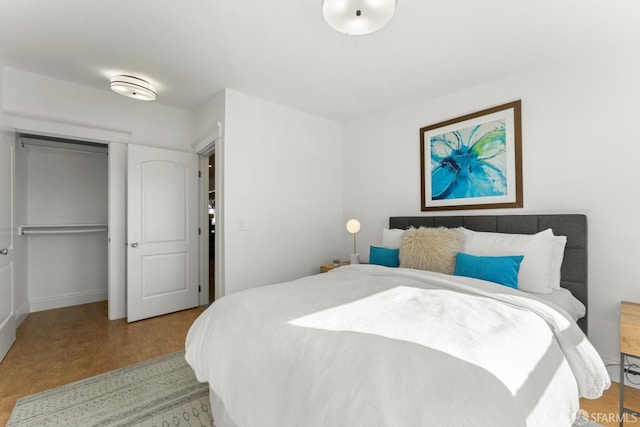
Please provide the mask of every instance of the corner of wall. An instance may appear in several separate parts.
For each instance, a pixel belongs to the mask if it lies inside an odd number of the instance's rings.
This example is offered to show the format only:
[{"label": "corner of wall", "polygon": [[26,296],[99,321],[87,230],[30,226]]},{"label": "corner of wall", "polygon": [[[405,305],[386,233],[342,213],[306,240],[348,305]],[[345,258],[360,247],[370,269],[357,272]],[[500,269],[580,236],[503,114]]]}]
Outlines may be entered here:
[{"label": "corner of wall", "polygon": [[30,312],[30,306],[28,301],[25,301],[22,305],[17,308],[14,313],[16,328],[20,326],[20,325],[26,318]]},{"label": "corner of wall", "polygon": [[226,89],[217,93],[198,108],[195,114],[194,127],[194,133],[195,141],[200,139],[220,123],[224,124],[225,120],[226,96]]}]

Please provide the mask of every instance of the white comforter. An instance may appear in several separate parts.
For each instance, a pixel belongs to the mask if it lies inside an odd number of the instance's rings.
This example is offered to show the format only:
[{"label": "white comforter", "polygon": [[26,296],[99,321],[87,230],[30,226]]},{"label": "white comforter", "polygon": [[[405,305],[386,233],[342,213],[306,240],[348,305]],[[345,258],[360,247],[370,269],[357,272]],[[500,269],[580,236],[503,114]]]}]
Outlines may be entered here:
[{"label": "white comforter", "polygon": [[207,382],[224,404],[228,415],[238,427],[385,426],[545,426],[571,426],[579,408],[578,397],[598,398],[611,382],[598,354],[574,322],[565,313],[561,313],[519,291],[478,280],[407,269],[391,269],[369,265],[354,265],[287,283],[253,289],[219,299],[196,320],[187,337],[186,358],[200,381]]}]

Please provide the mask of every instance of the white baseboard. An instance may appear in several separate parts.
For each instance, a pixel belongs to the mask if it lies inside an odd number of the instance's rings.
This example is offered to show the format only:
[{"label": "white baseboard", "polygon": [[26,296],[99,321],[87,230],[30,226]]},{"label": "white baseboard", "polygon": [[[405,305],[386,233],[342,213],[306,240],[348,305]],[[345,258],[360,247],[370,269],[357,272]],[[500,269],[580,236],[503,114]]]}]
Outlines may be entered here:
[{"label": "white baseboard", "polygon": [[29,301],[30,312],[35,312],[71,306],[90,303],[107,300],[108,298],[108,293],[106,289],[105,290],[93,291],[72,294]]},{"label": "white baseboard", "polygon": [[29,301],[26,301],[26,302],[16,309],[15,314],[14,313],[15,318],[16,328],[20,326],[20,325],[24,320],[30,312],[30,310]]}]

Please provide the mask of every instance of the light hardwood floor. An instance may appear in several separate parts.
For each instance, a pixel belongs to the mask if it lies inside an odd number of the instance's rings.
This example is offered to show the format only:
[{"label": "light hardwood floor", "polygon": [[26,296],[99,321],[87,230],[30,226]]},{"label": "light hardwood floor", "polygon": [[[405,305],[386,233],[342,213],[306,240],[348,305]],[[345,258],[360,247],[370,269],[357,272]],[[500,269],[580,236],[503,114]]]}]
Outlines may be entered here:
[{"label": "light hardwood floor", "polygon": [[[581,399],[581,408],[587,412],[591,421],[597,422],[607,427],[618,427],[620,418],[619,415],[619,387],[618,383],[612,383],[611,387],[607,390],[601,398],[595,400]],[[626,386],[625,391],[625,407],[640,411],[640,390]],[[625,414],[624,421],[624,426],[640,426],[640,417],[634,416],[629,414]]]},{"label": "light hardwood floor", "polygon": [[17,330],[17,339],[0,366],[0,426],[5,426],[17,398],[32,394],[75,381],[184,349],[184,343],[189,326],[204,309],[197,308],[128,324],[125,319],[109,321],[107,317],[107,302],[95,303],[33,313],[27,317]]},{"label": "light hardwood floor", "polygon": [[[95,375],[184,349],[184,341],[189,327],[203,309],[197,308],[128,324],[124,320],[108,321],[107,316],[107,302],[96,303],[40,312],[30,314],[17,330],[17,340],[0,366],[0,426],[5,425],[17,398],[32,394]],[[601,399],[593,400],[581,399],[581,407],[588,412],[590,419],[609,427],[618,426],[618,385],[614,383]],[[640,409],[640,390],[626,387],[626,406],[635,409]],[[625,426],[640,425],[640,420],[627,415]]]}]

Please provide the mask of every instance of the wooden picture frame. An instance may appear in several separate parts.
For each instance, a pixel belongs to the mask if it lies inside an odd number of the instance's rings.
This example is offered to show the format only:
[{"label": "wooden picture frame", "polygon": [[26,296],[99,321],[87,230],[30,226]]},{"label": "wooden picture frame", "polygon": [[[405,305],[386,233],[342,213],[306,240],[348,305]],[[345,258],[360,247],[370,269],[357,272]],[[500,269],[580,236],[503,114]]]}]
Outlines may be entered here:
[{"label": "wooden picture frame", "polygon": [[521,111],[521,101],[519,100],[420,128],[421,189],[421,211],[507,208],[523,208],[522,171]]}]

